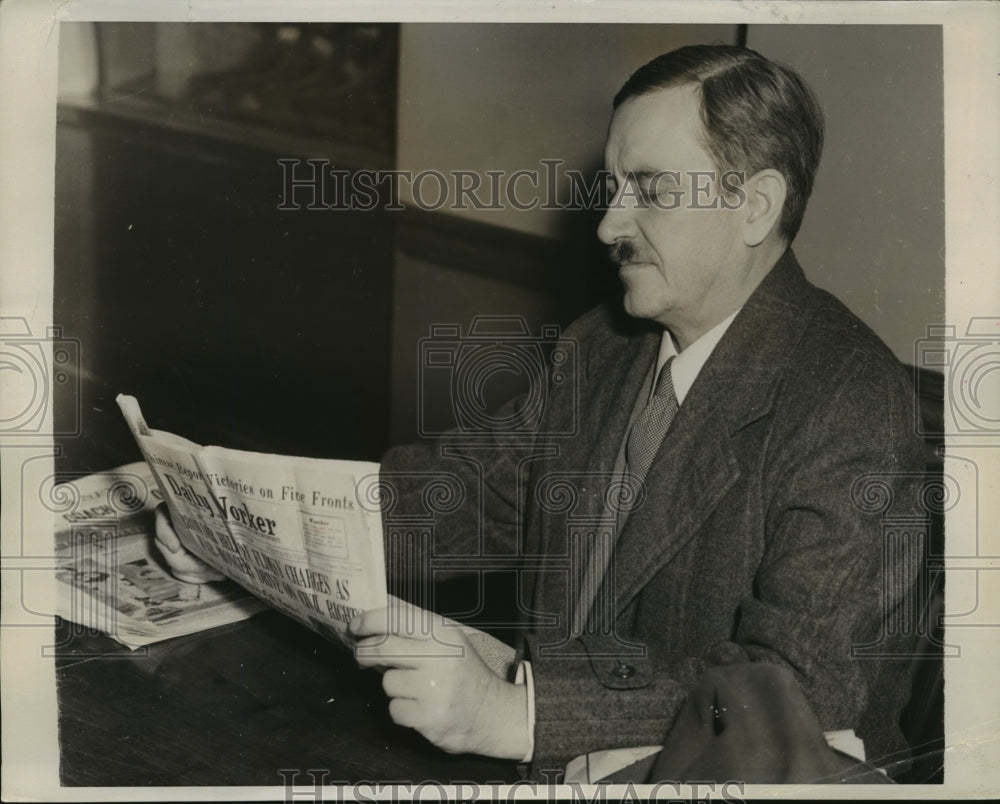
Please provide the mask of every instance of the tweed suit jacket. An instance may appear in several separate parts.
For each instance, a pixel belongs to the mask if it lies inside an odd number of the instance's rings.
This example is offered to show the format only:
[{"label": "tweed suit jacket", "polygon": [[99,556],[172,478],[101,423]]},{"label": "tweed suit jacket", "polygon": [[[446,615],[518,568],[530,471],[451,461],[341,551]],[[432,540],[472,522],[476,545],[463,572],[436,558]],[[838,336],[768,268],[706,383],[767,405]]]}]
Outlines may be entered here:
[{"label": "tweed suit jacket", "polygon": [[[525,632],[521,654],[532,663],[536,714],[532,775],[542,779],[585,751],[660,743],[706,666],[748,661],[772,662],[791,668],[824,730],[855,729],[865,740],[870,760],[904,748],[896,723],[907,694],[905,662],[885,657],[904,654],[908,636],[886,626],[910,610],[921,550],[886,548],[886,517],[915,516],[923,468],[911,383],[903,368],[880,340],[836,299],[811,285],[788,250],[749,298],[693,383],[623,523],[607,516],[615,463],[634,404],[659,348],[661,331],[602,306],[585,315],[564,333],[577,352],[547,387],[544,412],[531,433],[484,442],[455,433],[434,443],[391,449],[382,462],[383,476],[397,479],[397,511],[426,511],[427,494],[412,478],[437,472],[462,484],[463,503],[435,516],[430,577],[457,563],[489,569],[519,563]],[[616,547],[584,634],[569,632],[581,545],[609,531]],[[514,400],[507,411],[514,417],[525,400]]]}]

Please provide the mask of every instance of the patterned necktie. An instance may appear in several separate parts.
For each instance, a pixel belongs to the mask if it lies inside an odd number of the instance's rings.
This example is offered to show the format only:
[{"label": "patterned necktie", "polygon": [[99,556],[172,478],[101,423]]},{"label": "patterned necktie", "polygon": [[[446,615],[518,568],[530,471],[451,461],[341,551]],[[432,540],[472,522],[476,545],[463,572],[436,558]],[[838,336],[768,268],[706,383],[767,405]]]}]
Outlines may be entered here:
[{"label": "patterned necktie", "polygon": [[[674,356],[670,356],[660,370],[653,395],[643,410],[636,418],[628,435],[626,446],[626,470],[642,482],[679,407],[672,381],[671,366]],[[585,627],[607,632],[614,603],[613,587],[609,587],[605,581],[610,572],[613,536],[602,543],[599,536],[586,550],[589,558],[580,565],[586,572],[579,579],[580,592],[571,627],[575,636],[584,633]],[[616,532],[620,533],[627,514],[619,510]]]},{"label": "patterned necktie", "polygon": [[671,364],[675,356],[671,356],[664,364],[660,371],[652,398],[633,424],[628,438],[626,455],[629,472],[640,479],[644,479],[665,435],[679,408],[671,377]]}]

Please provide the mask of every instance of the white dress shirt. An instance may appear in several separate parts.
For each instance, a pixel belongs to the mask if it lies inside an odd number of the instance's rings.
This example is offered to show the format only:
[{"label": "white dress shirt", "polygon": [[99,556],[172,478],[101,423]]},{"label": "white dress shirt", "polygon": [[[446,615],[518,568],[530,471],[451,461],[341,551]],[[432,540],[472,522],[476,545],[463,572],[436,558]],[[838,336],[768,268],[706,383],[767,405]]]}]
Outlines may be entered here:
[{"label": "white dress shirt", "polygon": [[662,367],[670,357],[677,355],[670,368],[678,406],[682,406],[687,394],[701,370],[738,313],[738,310],[700,337],[679,354],[670,332],[664,329],[656,365],[656,377]]}]

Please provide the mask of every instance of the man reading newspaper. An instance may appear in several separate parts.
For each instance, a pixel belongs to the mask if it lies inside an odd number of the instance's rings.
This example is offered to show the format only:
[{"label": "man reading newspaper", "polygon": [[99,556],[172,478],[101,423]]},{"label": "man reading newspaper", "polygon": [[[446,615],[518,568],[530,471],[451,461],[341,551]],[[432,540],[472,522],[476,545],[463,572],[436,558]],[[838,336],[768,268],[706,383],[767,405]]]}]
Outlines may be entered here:
[{"label": "man reading newspaper", "polygon": [[[885,552],[879,516],[858,491],[874,480],[901,505],[912,498],[924,461],[911,421],[913,402],[909,377],[881,341],[837,300],[807,282],[791,248],[804,214],[822,149],[823,121],[816,99],[797,73],[744,48],[696,45],[662,55],[632,74],[616,97],[604,151],[611,199],[597,233],[619,267],[625,298],[587,313],[564,333],[577,347],[575,363],[544,389],[545,408],[531,442],[468,445],[457,432],[434,443],[390,449],[380,466],[384,478],[400,477],[398,505],[418,504],[420,489],[405,479],[438,470],[460,478],[474,496],[436,522],[434,548],[470,556],[479,550],[523,557],[522,601],[527,621],[515,671],[506,679],[491,671],[474,651],[443,659],[430,636],[393,627],[385,609],[365,611],[350,624],[361,664],[381,667],[391,716],[449,752],[469,752],[527,762],[538,779],[593,751],[661,745],[673,726],[703,717],[720,734],[745,735],[732,756],[762,757],[738,697],[755,670],[774,668],[782,675],[767,706],[793,708],[858,759],[880,760],[905,747],[896,723],[908,691],[901,665],[864,654],[863,646],[897,647],[884,637],[886,620],[908,605],[920,555],[905,551]],[[161,513],[156,533],[167,560],[187,579],[210,576],[182,547]],[[546,495],[559,477],[572,487],[575,505],[600,523],[579,539],[566,507]],[[701,701],[706,679],[716,685],[712,712],[679,717],[686,703]],[[779,726],[759,739],[768,746],[791,741],[793,727]],[[759,781],[807,781],[804,772]],[[524,400],[513,400],[505,412],[515,418]]]}]

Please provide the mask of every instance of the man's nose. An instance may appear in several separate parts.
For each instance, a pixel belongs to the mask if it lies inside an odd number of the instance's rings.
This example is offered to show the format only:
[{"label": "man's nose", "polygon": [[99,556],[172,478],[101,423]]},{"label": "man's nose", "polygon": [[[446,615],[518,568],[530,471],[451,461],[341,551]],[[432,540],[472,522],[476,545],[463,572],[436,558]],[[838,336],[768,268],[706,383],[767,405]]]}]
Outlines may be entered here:
[{"label": "man's nose", "polygon": [[627,204],[623,203],[620,195],[616,195],[610,202],[598,227],[597,232],[599,238],[605,245],[611,245],[619,240],[633,237],[636,231],[632,213]]}]

